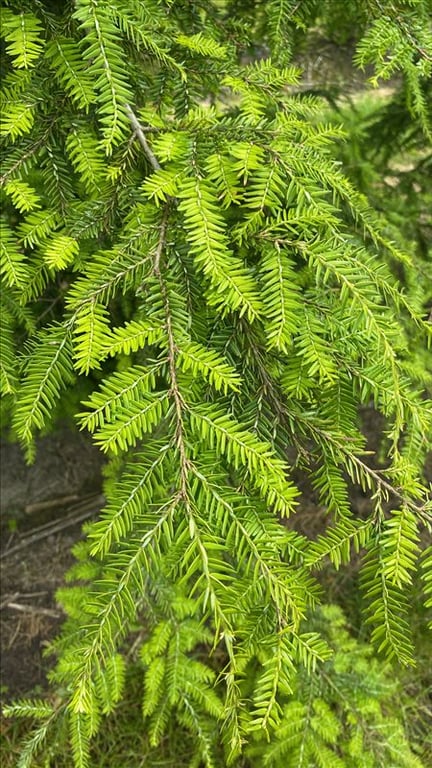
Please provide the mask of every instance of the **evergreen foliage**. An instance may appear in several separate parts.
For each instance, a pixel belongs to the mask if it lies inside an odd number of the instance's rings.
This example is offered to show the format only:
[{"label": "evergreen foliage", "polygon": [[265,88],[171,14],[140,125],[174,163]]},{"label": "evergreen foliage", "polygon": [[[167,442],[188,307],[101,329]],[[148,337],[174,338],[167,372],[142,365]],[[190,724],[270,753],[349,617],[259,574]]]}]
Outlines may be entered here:
[{"label": "evergreen foliage", "polygon": [[[386,221],[375,199],[368,201],[362,180],[347,178],[338,159],[343,131],[325,118],[323,102],[303,91],[291,54],[314,22],[338,28],[334,2],[279,0],[261,4],[119,0],[7,1],[3,10],[3,207],[1,263],[3,292],[1,384],[13,432],[32,459],[36,434],[50,425],[60,403],[85,378],[90,389],[76,420],[110,458],[105,508],[78,548],[70,586],[60,596],[69,617],[54,648],[59,660],[51,681],[63,691],[61,705],[23,701],[11,706],[8,713],[42,720],[24,746],[19,766],[31,766],[48,738],[64,744],[67,723],[75,768],[92,766],[91,742],[127,696],[128,646],[135,665],[143,670],[142,713],[155,766],[175,725],[188,743],[190,766],[422,766],[406,739],[402,717],[385,717],[397,692],[390,667],[372,657],[373,648],[392,662],[415,663],[408,607],[426,530],[430,532],[432,505],[422,469],[432,440],[429,292],[430,253],[418,253],[399,221]],[[429,0],[350,0],[350,15],[362,21],[356,56],[359,65],[373,64],[376,80],[401,72],[405,79],[398,107],[424,139],[430,136],[428,92],[432,55]],[[360,551],[365,622],[370,628],[370,647],[349,636],[338,608],[325,606],[318,571],[328,561],[337,570]],[[306,471],[329,517],[326,529],[315,539],[302,530],[292,463]],[[361,429],[360,408],[371,405],[385,418],[384,467],[373,464]],[[370,499],[370,511],[362,517],[349,503],[349,486],[358,483]],[[425,602],[431,605],[430,547],[421,557]],[[243,57],[263,41],[270,55],[247,64]]]}]

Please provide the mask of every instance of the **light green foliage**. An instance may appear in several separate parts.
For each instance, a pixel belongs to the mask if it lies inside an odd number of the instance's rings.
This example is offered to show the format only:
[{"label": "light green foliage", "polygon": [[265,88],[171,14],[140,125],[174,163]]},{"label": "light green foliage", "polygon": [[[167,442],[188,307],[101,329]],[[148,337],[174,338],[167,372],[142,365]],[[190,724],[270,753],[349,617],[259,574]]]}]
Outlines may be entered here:
[{"label": "light green foliage", "polygon": [[[412,590],[423,588],[430,604],[430,570],[427,552],[417,585],[417,564],[430,523],[431,505],[423,475],[424,459],[431,446],[430,363],[425,363],[432,329],[426,313],[428,271],[398,222],[384,220],[369,203],[362,183],[345,175],[338,160],[343,133],[318,99],[301,93],[300,71],[288,62],[299,39],[314,22],[335,24],[330,2],[200,3],[123,0],[79,0],[62,4],[29,0],[24,9],[14,0],[7,3],[5,29],[7,75],[2,97],[4,212],[0,266],[3,286],[2,347],[6,350],[0,376],[14,433],[32,459],[36,434],[48,428],[78,377],[87,377],[87,394],[76,419],[109,457],[105,509],[88,527],[70,578],[81,582],[59,594],[69,617],[54,647],[59,661],[50,678],[61,692],[61,708],[48,713],[41,704],[17,703],[8,713],[44,720],[24,746],[20,765],[32,765],[48,740],[47,766],[64,754],[67,724],[74,768],[92,766],[92,746],[128,700],[127,671],[145,675],[140,712],[149,765],[329,767],[420,766],[396,711],[394,673],[375,653],[410,666],[415,657],[408,612]],[[406,74],[406,96],[423,134],[428,132],[426,106],[421,100],[431,56],[430,38],[416,26],[402,39],[395,30],[410,26],[413,4],[385,2],[389,36],[379,0],[351,0],[351,13],[361,6],[362,31],[357,57],[376,66],[377,77],[385,76],[385,50],[398,53],[391,67]],[[369,645],[362,645],[347,632],[339,609],[318,606],[327,599],[319,580],[324,569],[342,569],[358,556]],[[308,532],[292,470],[294,460],[309,478],[328,519],[316,536]],[[369,455],[358,413],[372,405],[385,421],[385,463]],[[269,45],[271,56],[246,65],[242,55],[259,41]],[[349,490],[359,484],[370,501],[366,513],[352,507]],[[16,360],[15,344],[28,336]],[[416,3],[423,15],[428,0]]]},{"label": "light green foliage", "polygon": [[40,208],[40,201],[38,196],[32,188],[24,181],[16,179],[11,179],[6,183],[5,188],[6,193],[11,197],[16,208],[22,213],[32,210],[36,208]]},{"label": "light green foliage", "polygon": [[333,649],[333,657],[319,669],[312,682],[301,673],[296,678],[295,695],[285,708],[284,724],[277,729],[272,743],[264,749],[251,747],[251,755],[259,762],[258,755],[262,755],[262,765],[313,768],[317,766],[345,768],[372,768],[385,766],[420,768],[423,764],[408,747],[398,718],[387,714],[388,709],[398,695],[398,687],[392,678],[390,668],[380,664],[371,657],[369,648],[353,640],[343,626],[343,618],[336,607],[328,606],[319,613],[316,619]]},{"label": "light green foliage", "polygon": [[39,58],[43,45],[41,38],[42,24],[36,15],[28,12],[15,13],[8,9],[3,8],[1,21],[2,23],[2,34],[7,43],[6,51],[11,56],[14,68],[22,68],[26,69],[34,66],[36,60]]},{"label": "light green foliage", "polygon": [[6,285],[21,287],[28,276],[27,270],[25,264],[25,257],[20,249],[20,245],[16,238],[15,234],[6,223],[2,221],[0,225],[1,240],[0,247],[1,248],[0,271]]},{"label": "light green foliage", "polygon": [[93,81],[91,75],[83,64],[80,48],[74,39],[59,36],[53,38],[46,47],[45,55],[51,66],[54,75],[66,92],[77,104],[81,108],[88,109],[94,99],[94,90]]}]

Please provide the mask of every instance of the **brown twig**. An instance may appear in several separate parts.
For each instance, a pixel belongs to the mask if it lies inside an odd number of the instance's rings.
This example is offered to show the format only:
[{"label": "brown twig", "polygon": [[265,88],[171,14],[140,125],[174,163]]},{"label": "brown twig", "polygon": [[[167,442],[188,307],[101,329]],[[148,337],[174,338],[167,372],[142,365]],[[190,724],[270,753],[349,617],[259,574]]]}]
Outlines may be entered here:
[{"label": "brown twig", "polygon": [[64,518],[41,526],[35,529],[18,544],[1,553],[0,559],[4,559],[28,547],[37,541],[41,540],[81,522],[90,517],[101,508],[105,502],[103,495],[93,496],[90,500],[86,502],[83,509],[83,504],[77,505],[78,509],[75,508],[74,511]]},{"label": "brown twig", "polygon": [[26,514],[30,514],[41,511],[70,504],[71,502],[79,500],[78,494],[73,494],[71,495],[64,496],[27,505],[24,510]]},{"label": "brown twig", "polygon": [[146,138],[144,131],[135,114],[131,108],[130,105],[126,104],[125,108],[133,129],[140,143],[143,148],[149,162],[153,169],[156,171],[162,169],[157,159],[151,149]]},{"label": "brown twig", "polygon": [[4,607],[24,613],[39,614],[52,617],[53,618],[60,618],[62,614],[58,611],[41,607],[35,606],[26,605],[18,603],[12,602],[8,602]]},{"label": "brown twig", "polygon": [[14,601],[19,597],[20,597],[20,593],[16,591],[16,593],[7,596],[0,604],[0,610],[1,610],[8,605],[8,604],[11,599]]}]

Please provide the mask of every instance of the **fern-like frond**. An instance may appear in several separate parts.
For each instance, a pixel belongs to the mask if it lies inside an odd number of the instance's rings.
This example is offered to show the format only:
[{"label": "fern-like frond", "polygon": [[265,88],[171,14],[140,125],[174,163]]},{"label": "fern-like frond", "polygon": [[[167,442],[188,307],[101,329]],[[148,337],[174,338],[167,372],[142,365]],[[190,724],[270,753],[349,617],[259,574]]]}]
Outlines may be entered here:
[{"label": "fern-like frond", "polygon": [[305,555],[305,565],[313,567],[320,567],[323,561],[328,557],[336,569],[350,561],[352,548],[357,552],[366,544],[370,533],[371,525],[369,521],[363,523],[355,520],[342,519],[334,527],[328,527],[325,533],[318,536],[317,540],[310,545]]},{"label": "fern-like frond", "polygon": [[15,286],[21,288],[29,278],[29,271],[25,256],[21,249],[20,245],[15,233],[4,221],[0,221],[0,273],[7,286]]},{"label": "fern-like frond", "polygon": [[41,430],[50,418],[61,393],[74,380],[72,362],[72,346],[70,336],[64,332],[64,328],[58,325],[54,325],[38,333],[30,348],[23,380],[17,395],[17,403],[13,421],[13,427],[17,435],[27,449],[30,458],[32,454],[32,445],[36,430]]},{"label": "fern-like frond", "polygon": [[140,465],[130,463],[122,475],[122,487],[109,498],[100,520],[93,524],[89,531],[89,538],[91,542],[91,552],[92,556],[105,555],[111,550],[113,542],[117,542],[126,536],[133,528],[135,521],[143,519],[145,510],[150,510],[162,485],[161,465],[166,459],[169,446],[159,446],[155,444],[152,451],[148,446],[146,452],[137,456],[140,460]]},{"label": "fern-like frond", "polygon": [[175,169],[172,171],[162,168],[157,170],[150,176],[146,179],[142,187],[145,194],[149,199],[153,199],[157,203],[166,202],[170,197],[175,197],[179,189],[180,175]]},{"label": "fern-like frond", "polygon": [[41,207],[40,202],[40,198],[34,189],[25,181],[17,179],[10,179],[5,185],[4,189],[6,193],[12,200],[16,208],[22,213],[26,213],[30,211]]},{"label": "fern-like frond", "polygon": [[244,189],[239,182],[238,175],[234,162],[223,154],[218,152],[208,156],[206,160],[206,165],[207,177],[215,186],[218,191],[218,199],[222,201],[227,209],[231,204],[240,203],[243,197]]},{"label": "fern-like frond", "polygon": [[3,306],[0,316],[0,394],[3,396],[13,394],[16,388],[18,378],[17,377],[18,372],[15,346],[14,341],[14,326],[12,318]]},{"label": "fern-like frond", "polygon": [[303,310],[295,277],[294,266],[287,255],[276,243],[274,248],[266,249],[261,264],[261,271],[263,288],[262,293],[262,299],[265,310],[265,329],[268,347],[278,349],[286,353],[292,344],[293,336],[299,330],[299,315]]},{"label": "fern-like frond", "polygon": [[20,718],[21,717],[30,717],[43,720],[52,714],[52,705],[48,702],[41,699],[19,699],[10,704],[4,706],[3,711],[5,716],[9,717],[11,716]]},{"label": "fern-like frond", "polygon": [[347,484],[339,467],[334,462],[331,457],[323,453],[320,459],[320,465],[317,470],[313,473],[313,487],[319,492],[320,502],[326,506],[329,513],[339,517],[349,517],[351,513]]},{"label": "fern-like frond", "polygon": [[227,52],[226,46],[207,36],[200,32],[194,35],[189,35],[181,34],[176,36],[176,43],[194,53],[207,57],[219,59],[225,59]]},{"label": "fern-like frond", "polygon": [[202,440],[233,464],[236,469],[243,468],[247,470],[251,481],[263,495],[276,511],[285,516],[289,516],[294,509],[297,490],[286,478],[287,468],[283,461],[274,455],[270,445],[257,439],[252,432],[243,429],[241,425],[222,411],[200,405],[190,409],[191,427],[198,438]]},{"label": "fern-like frond", "polygon": [[293,693],[293,678],[295,674],[295,667],[293,663],[291,646],[284,633],[280,630],[276,635],[275,639],[268,649],[268,657],[263,666],[263,670],[257,681],[254,696],[254,709],[252,715],[252,720],[249,726],[250,730],[259,729],[275,729],[279,724],[282,712],[278,697],[279,692],[286,696]]},{"label": "fern-like frond", "polygon": [[121,698],[125,683],[125,661],[122,655],[117,653],[105,660],[104,668],[99,670],[95,680],[95,684],[98,696],[101,702],[101,710],[102,714],[108,714],[113,711],[116,705]]},{"label": "fern-like frond", "polygon": [[130,402],[139,402],[142,396],[155,389],[155,376],[161,364],[146,368],[142,366],[133,366],[126,371],[117,372],[106,378],[98,391],[94,392],[88,401],[82,403],[92,410],[78,415],[81,427],[93,432],[98,428],[102,428],[106,422],[112,421],[119,407],[123,407]]},{"label": "fern-like frond", "polygon": [[121,44],[121,34],[114,22],[108,7],[102,6],[94,0],[80,0],[74,15],[83,33],[82,48],[84,57],[88,64],[87,73],[92,77],[97,94],[98,112],[104,138],[103,147],[107,154],[111,154],[114,146],[118,144],[126,134],[128,126],[128,118],[125,106],[133,101],[132,93],[127,74],[124,67],[123,58],[124,54]]},{"label": "fern-like frond", "polygon": [[217,306],[224,306],[238,311],[241,315],[245,314],[251,321],[262,311],[256,284],[240,260],[229,249],[225,231],[226,225],[219,211],[217,201],[217,192],[213,190],[209,182],[202,183],[198,178],[184,183],[179,195],[181,199],[179,209],[184,213],[185,219],[186,236],[198,267],[209,280],[212,290],[209,296],[210,302]]},{"label": "fern-like frond", "polygon": [[49,42],[45,50],[45,55],[52,69],[59,84],[64,88],[66,93],[76,102],[78,106],[87,110],[95,100],[95,96],[94,85],[90,74],[83,64],[81,51],[74,38],[57,37]]},{"label": "fern-like frond", "polygon": [[362,572],[363,584],[363,590],[367,604],[368,615],[367,622],[373,626],[372,641],[377,647],[380,652],[384,652],[389,658],[393,658],[406,665],[413,664],[413,647],[407,619],[407,611],[408,601],[404,590],[399,588],[386,578],[384,557],[379,550],[372,550],[369,554]]},{"label": "fern-like frond", "polygon": [[186,371],[190,370],[194,376],[201,375],[216,389],[227,394],[229,390],[239,391],[240,381],[240,377],[230,365],[213,350],[207,349],[200,344],[189,342],[182,342],[179,348],[178,363],[181,368]]},{"label": "fern-like frond", "polygon": [[114,328],[110,333],[106,333],[104,338],[101,342],[100,352],[102,357],[113,356],[120,354],[128,355],[132,352],[136,352],[141,349],[146,345],[158,344],[164,337],[164,329],[157,325],[145,320],[134,320],[125,324],[125,326]]},{"label": "fern-like frond", "polygon": [[74,761],[76,768],[89,768],[90,762],[90,742],[91,730],[90,725],[91,719],[89,714],[80,712],[76,713],[71,714],[69,722],[70,738]]},{"label": "fern-like frond", "polygon": [[33,126],[35,118],[35,109],[33,103],[23,102],[16,102],[2,108],[2,119],[0,127],[0,135],[10,138],[13,143],[19,137],[29,133]]},{"label": "fern-like frond", "polygon": [[305,368],[307,377],[318,380],[321,384],[334,383],[337,377],[337,367],[336,362],[333,358],[331,346],[329,342],[323,335],[323,327],[318,317],[304,306],[302,312],[299,312],[299,318],[298,322],[299,328],[294,340],[294,346],[296,350],[297,356],[301,358],[302,364]]},{"label": "fern-like frond", "polygon": [[385,521],[384,528],[381,540],[382,544],[382,557],[384,577],[402,590],[404,584],[410,584],[412,580],[412,573],[416,570],[419,551],[419,540],[418,521],[413,511],[405,506],[401,506],[401,508],[393,511],[390,518]]},{"label": "fern-like frond", "polygon": [[73,127],[68,137],[66,144],[66,148],[68,156],[72,164],[80,176],[82,182],[89,193],[93,195],[100,193],[106,176],[106,166],[103,153],[101,152],[99,144],[94,134],[83,126],[77,128]]},{"label": "fern-like frond", "polygon": [[55,269],[60,270],[64,269],[74,261],[78,254],[79,250],[79,245],[76,239],[60,233],[46,244],[44,254],[44,259],[50,269]]},{"label": "fern-like frond", "polygon": [[42,26],[38,18],[31,13],[24,11],[17,15],[7,8],[2,10],[2,35],[7,42],[6,51],[13,59],[13,66],[17,68],[22,68],[27,69],[33,67],[40,55],[43,48],[43,40],[41,36]]},{"label": "fern-like frond", "polygon": [[51,717],[42,724],[29,733],[23,744],[23,745],[20,755],[16,764],[18,768],[32,768],[35,760],[40,752],[45,748],[51,722]]},{"label": "fern-like frond", "polygon": [[145,433],[152,431],[155,426],[161,422],[168,409],[168,400],[166,391],[150,396],[143,394],[138,403],[131,401],[117,411],[114,419],[108,424],[95,433],[94,439],[104,452],[110,451],[114,454],[127,450],[130,446],[135,446]]},{"label": "fern-like frond", "polygon": [[110,322],[109,311],[102,305],[95,302],[84,305],[76,314],[74,328],[74,347],[75,367],[78,372],[87,374],[91,369],[100,368],[103,355],[103,351],[106,340],[110,335]]},{"label": "fern-like frond", "polygon": [[33,248],[42,244],[47,237],[51,234],[56,227],[58,219],[58,213],[53,210],[49,210],[45,209],[40,211],[29,214],[19,226],[17,231],[21,240],[25,247]]}]

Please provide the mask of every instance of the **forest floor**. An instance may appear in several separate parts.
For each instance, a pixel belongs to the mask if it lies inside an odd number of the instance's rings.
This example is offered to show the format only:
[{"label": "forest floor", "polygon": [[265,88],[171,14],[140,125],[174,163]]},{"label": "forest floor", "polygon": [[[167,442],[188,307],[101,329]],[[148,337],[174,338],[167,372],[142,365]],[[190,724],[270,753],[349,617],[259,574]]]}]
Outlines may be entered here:
[{"label": "forest floor", "polygon": [[64,575],[73,562],[71,547],[80,537],[83,520],[97,513],[103,502],[101,491],[102,479],[101,472],[103,459],[99,451],[83,435],[64,430],[38,440],[36,461],[32,466],[27,466],[19,446],[2,440],[0,444],[1,469],[0,474],[1,545],[0,554],[1,596],[0,609],[2,698],[7,700],[45,687],[49,659],[43,660],[43,651],[60,627],[63,615],[55,597],[56,591],[64,582]]}]

